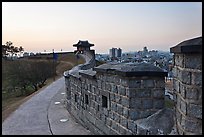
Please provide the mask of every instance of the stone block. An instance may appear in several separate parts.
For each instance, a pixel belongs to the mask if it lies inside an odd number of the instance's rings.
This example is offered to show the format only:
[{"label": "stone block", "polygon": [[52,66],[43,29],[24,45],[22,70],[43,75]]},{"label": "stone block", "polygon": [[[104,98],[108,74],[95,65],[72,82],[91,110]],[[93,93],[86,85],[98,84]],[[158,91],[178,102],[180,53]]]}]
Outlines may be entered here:
[{"label": "stone block", "polygon": [[136,97],[141,98],[146,98],[151,97],[151,89],[138,89],[137,91],[136,89],[135,95],[136,93]]},{"label": "stone block", "polygon": [[185,115],[186,113],[187,106],[186,102],[181,99],[180,102],[180,109]]},{"label": "stone block", "polygon": [[181,77],[179,77],[180,80],[185,84],[186,84],[190,85],[191,83],[191,72],[184,70],[182,70],[181,73]]},{"label": "stone block", "polygon": [[116,85],[115,84],[111,84],[111,92],[114,93],[118,93],[118,89]]},{"label": "stone block", "polygon": [[98,88],[101,89],[102,89],[102,81],[101,80],[97,80]]},{"label": "stone block", "polygon": [[137,126],[137,135],[147,135],[147,131],[149,131],[147,129],[143,129],[142,127]]},{"label": "stone block", "polygon": [[126,91],[125,87],[121,86],[117,86],[118,88],[118,94],[125,96],[126,95]]},{"label": "stone block", "polygon": [[115,102],[116,101],[115,98],[115,94],[111,93],[110,94],[110,100]]},{"label": "stone block", "polygon": [[174,58],[175,56],[175,66],[176,66],[184,67],[184,54],[175,54]]},{"label": "stone block", "polygon": [[154,86],[154,80],[143,80],[143,87],[146,88],[153,88]]},{"label": "stone block", "polygon": [[151,89],[152,94],[153,98],[164,98],[165,94],[165,89],[164,88],[162,89]]},{"label": "stone block", "polygon": [[132,80],[128,80],[127,83],[127,87],[132,88],[141,88],[141,80],[137,80],[131,79]]},{"label": "stone block", "polygon": [[136,93],[137,89],[133,88],[126,88],[126,93],[127,97],[132,98],[136,97]]},{"label": "stone block", "polygon": [[118,124],[120,121],[120,114],[116,113],[115,114],[115,119],[114,119]]},{"label": "stone block", "polygon": [[116,94],[115,95],[115,99],[116,103],[122,104],[121,103],[121,96]]},{"label": "stone block", "polygon": [[107,118],[106,121],[106,126],[107,124],[110,128],[111,127],[112,121],[110,118]]},{"label": "stone block", "polygon": [[164,108],[165,104],[164,99],[156,99],[158,100],[154,100],[153,103],[153,108],[157,109],[161,109]]},{"label": "stone block", "polygon": [[137,127],[136,123],[132,120],[128,120],[128,124],[127,128],[133,132],[134,133],[138,132],[137,131]]},{"label": "stone block", "polygon": [[105,82],[102,82],[102,90],[103,92],[106,88],[105,87]]},{"label": "stone block", "polygon": [[198,88],[195,88],[191,87],[193,88],[185,87],[186,91],[185,90],[186,94],[186,99],[188,99],[197,100],[199,95],[198,90]]},{"label": "stone block", "polygon": [[114,114],[114,112],[112,111],[109,112],[109,116],[113,121],[115,119]]},{"label": "stone block", "polygon": [[177,73],[178,75],[177,69],[178,68],[174,66],[172,69],[173,78],[174,77],[178,77],[178,76]]},{"label": "stone block", "polygon": [[142,102],[142,108],[145,109],[149,109],[153,108],[153,100],[151,99],[143,99]]},{"label": "stone block", "polygon": [[184,67],[187,68],[193,69],[197,69],[201,70],[202,68],[202,58],[201,54],[185,54],[184,57],[185,57],[184,60]]},{"label": "stone block", "polygon": [[197,118],[202,120],[202,104],[189,104],[187,108],[187,114],[188,116]]},{"label": "stone block", "polygon": [[123,116],[127,118],[128,118],[129,114],[129,109],[125,107],[123,109]]},{"label": "stone block", "polygon": [[128,124],[127,120],[128,121],[126,118],[120,117],[120,125],[121,125],[126,128],[127,128],[127,122]]},{"label": "stone block", "polygon": [[180,94],[185,100],[186,96],[186,86],[184,84],[180,83]]},{"label": "stone block", "polygon": [[143,110],[145,111],[140,111],[140,118],[146,118],[155,113],[156,111],[157,110],[152,111],[154,110]]},{"label": "stone block", "polygon": [[159,80],[155,80],[155,87],[158,88],[164,88],[165,86],[165,82],[164,78],[163,78]]},{"label": "stone block", "polygon": [[112,127],[114,130],[118,130],[118,124],[114,121],[112,121],[111,129]]},{"label": "stone block", "polygon": [[181,122],[181,126],[185,131],[190,132],[196,133],[200,133],[201,129],[202,125],[201,127],[202,123],[203,122],[198,122],[191,120],[186,117],[182,117]]},{"label": "stone block", "polygon": [[192,83],[191,81],[192,85],[201,86],[202,86],[202,72],[192,72]]},{"label": "stone block", "polygon": [[141,99],[135,98],[130,98],[130,105],[129,103],[130,107],[129,105],[130,108],[135,108],[139,109],[142,108],[142,103]]},{"label": "stone block", "polygon": [[118,85],[120,81],[120,78],[116,75],[113,76],[113,81],[115,85]]},{"label": "stone block", "polygon": [[106,117],[105,114],[102,113],[101,116],[101,120],[105,125],[106,121]]},{"label": "stone block", "polygon": [[112,111],[118,112],[117,111],[117,104],[115,102],[111,102],[111,107]]},{"label": "stone block", "polygon": [[117,105],[117,113],[121,115],[123,114],[123,106],[118,104]]},{"label": "stone block", "polygon": [[121,97],[121,104],[126,107],[129,107],[129,98],[125,97]]},{"label": "stone block", "polygon": [[111,91],[111,87],[110,83],[106,82],[105,85],[105,90],[110,91]]},{"label": "stone block", "polygon": [[140,111],[139,110],[131,109],[129,111],[129,118],[132,120],[136,120],[140,118]]},{"label": "stone block", "polygon": [[123,126],[118,125],[118,130],[121,135],[126,135],[126,128],[122,127]]},{"label": "stone block", "polygon": [[173,82],[173,88],[176,92],[180,93],[180,82],[176,79],[174,79]]}]

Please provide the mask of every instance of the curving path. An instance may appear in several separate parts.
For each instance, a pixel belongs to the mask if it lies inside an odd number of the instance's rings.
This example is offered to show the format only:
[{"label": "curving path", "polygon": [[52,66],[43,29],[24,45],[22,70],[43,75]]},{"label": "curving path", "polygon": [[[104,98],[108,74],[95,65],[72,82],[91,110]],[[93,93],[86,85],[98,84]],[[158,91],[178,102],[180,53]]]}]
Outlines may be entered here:
[{"label": "curving path", "polygon": [[79,124],[76,123],[72,118],[66,109],[64,108],[63,103],[65,96],[65,82],[64,77],[62,77],[54,82],[43,90],[24,103],[5,120],[2,125],[2,135],[78,135],[86,135],[91,134],[89,130],[87,130]]}]

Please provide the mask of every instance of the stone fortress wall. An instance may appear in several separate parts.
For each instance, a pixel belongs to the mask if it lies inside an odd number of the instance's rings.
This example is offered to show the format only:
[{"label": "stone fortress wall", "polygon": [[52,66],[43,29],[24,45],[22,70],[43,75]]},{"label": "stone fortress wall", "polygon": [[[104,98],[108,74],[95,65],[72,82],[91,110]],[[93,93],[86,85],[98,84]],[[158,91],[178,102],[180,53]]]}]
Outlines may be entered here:
[{"label": "stone fortress wall", "polygon": [[[175,53],[174,60],[174,73],[175,77],[173,81],[175,94],[174,93],[175,107],[175,112],[165,107],[164,103],[165,81],[166,72],[152,65],[144,63],[137,64],[123,63],[111,63],[105,64],[95,67],[94,51],[84,51],[83,54],[89,56],[86,63],[75,67],[71,70],[64,73],[66,88],[66,103],[67,109],[74,118],[81,124],[89,129],[94,134],[103,134],[116,135],[120,134],[125,135],[133,135],[170,134],[175,123],[179,134],[202,134],[202,82],[201,69],[202,65],[196,65],[202,63],[201,55],[196,53],[185,55]],[[197,68],[187,69],[181,67],[185,66],[179,66],[181,61],[180,58],[185,56],[187,62],[195,59],[195,55],[199,60],[192,66]],[[190,84],[185,82],[189,82],[189,78],[184,75],[190,73]],[[185,92],[185,97],[183,97],[183,92]],[[177,121],[174,123],[174,118]],[[186,68],[189,65],[185,65]]]},{"label": "stone fortress wall", "polygon": [[173,86],[175,102],[176,116],[176,123],[178,132],[182,135],[193,135],[202,134],[202,37],[198,37],[200,38],[196,38],[189,41],[185,41],[181,43],[175,47],[171,48],[171,52],[174,53],[174,58],[173,62],[174,64],[173,73],[174,77],[173,82]]}]

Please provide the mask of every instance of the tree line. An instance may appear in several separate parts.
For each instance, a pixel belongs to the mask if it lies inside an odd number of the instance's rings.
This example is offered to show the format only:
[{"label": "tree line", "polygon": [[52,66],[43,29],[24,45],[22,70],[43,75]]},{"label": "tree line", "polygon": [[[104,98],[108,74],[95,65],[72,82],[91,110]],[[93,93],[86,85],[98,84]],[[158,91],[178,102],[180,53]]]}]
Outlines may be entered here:
[{"label": "tree line", "polygon": [[25,95],[28,90],[32,88],[34,92],[35,91],[36,91],[44,85],[47,79],[57,74],[54,68],[58,65],[54,62],[49,60],[33,60],[21,59],[11,61],[6,59],[9,57],[13,58],[13,55],[17,55],[17,53],[22,53],[24,50],[22,46],[18,47],[13,45],[12,41],[7,41],[5,45],[2,45],[2,90],[6,91],[6,92],[10,91],[14,93],[15,92],[20,91],[21,95]]},{"label": "tree line", "polygon": [[13,56],[18,54],[16,53],[21,53],[25,50],[24,49],[21,45],[20,47],[14,46],[12,42],[11,41],[7,41],[5,45],[2,45],[2,58],[6,58],[5,59],[9,56],[13,57]]},{"label": "tree line", "polygon": [[21,95],[25,95],[28,88],[30,87],[34,90],[32,91],[36,91],[44,85],[47,79],[55,75],[55,71],[53,68],[53,63],[52,61],[44,60],[39,61],[35,60],[16,60],[14,61],[5,61],[3,66],[2,64],[3,70],[3,74],[2,79],[7,81],[7,85],[3,85],[4,89],[4,91],[10,91],[14,92],[18,90],[19,91],[21,92]]}]

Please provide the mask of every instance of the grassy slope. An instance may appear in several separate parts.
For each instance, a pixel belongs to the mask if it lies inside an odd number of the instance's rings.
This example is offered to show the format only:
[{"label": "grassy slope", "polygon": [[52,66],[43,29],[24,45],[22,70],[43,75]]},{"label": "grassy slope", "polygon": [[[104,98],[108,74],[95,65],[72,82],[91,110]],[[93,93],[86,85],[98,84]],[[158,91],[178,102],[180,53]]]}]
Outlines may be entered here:
[{"label": "grassy slope", "polygon": [[[37,91],[31,94],[32,95],[17,97],[13,97],[3,100],[2,101],[2,122],[13,112],[23,103],[36,94],[42,90],[53,82],[53,78],[49,78],[45,83],[46,85]],[[60,56],[59,56],[58,60],[58,64],[56,68],[57,75],[55,79],[57,79],[61,77],[64,71],[71,69],[74,66],[78,64],[84,63],[84,61],[81,57],[78,61],[78,63],[77,64],[77,60],[74,54],[72,53],[67,53],[66,55]],[[7,83],[6,80],[7,79],[2,79],[2,84]],[[5,63],[6,62],[2,61],[2,66],[4,62]],[[2,71],[3,73],[3,70]]]}]

